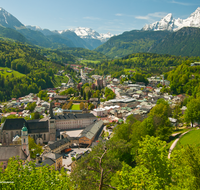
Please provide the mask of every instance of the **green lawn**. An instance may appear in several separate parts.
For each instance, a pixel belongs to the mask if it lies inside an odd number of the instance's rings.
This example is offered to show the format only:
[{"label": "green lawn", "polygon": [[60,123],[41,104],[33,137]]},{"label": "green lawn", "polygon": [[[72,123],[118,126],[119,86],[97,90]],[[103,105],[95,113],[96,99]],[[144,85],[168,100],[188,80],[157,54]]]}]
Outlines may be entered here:
[{"label": "green lawn", "polygon": [[132,69],[124,69],[125,72],[132,71],[136,71],[134,68]]},{"label": "green lawn", "polygon": [[11,69],[7,67],[0,67],[0,74],[4,76],[5,78],[8,74],[8,77],[11,77],[13,73],[14,77],[16,77],[20,78],[27,75],[20,73],[17,71]]},{"label": "green lawn", "polygon": [[73,104],[71,108],[71,110],[80,110],[80,104]]},{"label": "green lawn", "polygon": [[195,129],[191,131],[186,134],[181,138],[177,144],[176,148],[178,148],[184,145],[188,145],[186,144],[192,145],[190,144],[195,145],[199,145],[200,143],[199,138],[200,140],[200,129],[198,130]]},{"label": "green lawn", "polygon": [[80,62],[84,64],[89,63],[93,63],[97,64],[101,62],[102,61],[95,60],[97,61],[91,60],[81,60]]}]

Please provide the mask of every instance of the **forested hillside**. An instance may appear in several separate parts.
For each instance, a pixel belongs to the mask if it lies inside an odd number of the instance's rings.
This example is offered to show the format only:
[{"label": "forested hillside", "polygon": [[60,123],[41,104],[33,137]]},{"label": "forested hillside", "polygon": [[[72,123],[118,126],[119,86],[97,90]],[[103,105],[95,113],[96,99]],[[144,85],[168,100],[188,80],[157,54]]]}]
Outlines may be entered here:
[{"label": "forested hillside", "polygon": [[78,58],[81,58],[89,60],[105,60],[109,58],[103,54],[102,53],[91,50],[86,49],[82,48],[61,48],[63,49],[58,49],[58,51],[61,51],[59,52],[70,54]]},{"label": "forested hillside", "polygon": [[[34,50],[28,46],[20,43],[12,42],[0,41],[0,67],[6,67],[11,69],[9,71],[6,69],[1,69],[0,74],[0,101],[8,100],[13,97],[19,97],[25,95],[29,93],[37,93],[41,89],[49,87],[53,87],[52,81],[54,78],[54,74],[61,65],[54,63],[50,61],[45,57],[39,54]],[[18,71],[18,72],[26,75],[27,76],[22,75],[18,75],[10,74],[14,71]],[[8,74],[5,73],[10,73]]]},{"label": "forested hillside", "polygon": [[158,32],[150,31],[146,31],[134,30],[129,32],[124,32],[123,34],[110,38],[107,42],[95,49],[95,50],[104,54],[107,56],[112,57],[121,57],[125,56],[129,54],[141,52],[148,52],[148,51],[153,44],[161,40],[167,35],[170,33],[167,31],[156,31]]},{"label": "forested hillside", "polygon": [[164,38],[160,43],[154,45],[150,50],[150,52],[154,53],[163,54],[177,55],[188,56],[199,56],[200,54],[200,42],[199,44],[200,38],[200,28],[191,28],[187,27],[189,28],[183,28],[179,30],[176,32],[171,33]]},{"label": "forested hillside", "polygon": [[186,62],[178,66],[178,67],[166,74],[168,80],[170,80],[170,91],[171,89],[172,93],[177,94],[185,93],[189,95],[193,95],[195,97],[200,97],[200,76],[199,78],[200,70],[200,66],[191,66],[189,61],[186,61]]},{"label": "forested hillside", "polygon": [[182,57],[180,56],[162,55],[150,53],[135,53],[137,54],[132,54],[120,59],[115,59],[111,61],[106,61],[101,64],[97,65],[87,64],[94,67],[96,69],[92,72],[94,73],[102,75],[113,74],[113,76],[118,77],[122,74],[127,70],[131,70],[135,72],[139,71],[140,72],[147,74],[161,74],[161,73],[169,71],[173,69],[173,67],[181,64],[187,61],[191,63],[195,61],[199,61],[200,57]]}]

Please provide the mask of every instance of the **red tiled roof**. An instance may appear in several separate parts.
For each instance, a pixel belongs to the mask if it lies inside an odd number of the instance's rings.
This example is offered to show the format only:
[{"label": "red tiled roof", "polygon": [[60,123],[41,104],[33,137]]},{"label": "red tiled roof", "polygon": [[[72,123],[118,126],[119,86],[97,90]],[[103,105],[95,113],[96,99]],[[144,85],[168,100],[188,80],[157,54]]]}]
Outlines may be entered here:
[{"label": "red tiled roof", "polygon": [[16,112],[10,112],[11,115],[16,115],[18,113]]}]

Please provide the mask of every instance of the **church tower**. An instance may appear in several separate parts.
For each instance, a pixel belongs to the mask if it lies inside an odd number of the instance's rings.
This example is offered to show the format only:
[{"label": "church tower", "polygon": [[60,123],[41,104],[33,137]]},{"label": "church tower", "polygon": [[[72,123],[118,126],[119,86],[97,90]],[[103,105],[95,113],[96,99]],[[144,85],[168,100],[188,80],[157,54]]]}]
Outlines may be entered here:
[{"label": "church tower", "polygon": [[21,131],[21,142],[22,150],[24,151],[27,156],[29,156],[30,152],[29,154],[29,149],[28,134],[28,130],[26,126],[25,127],[25,122],[24,125]]},{"label": "church tower", "polygon": [[56,126],[54,117],[53,112],[52,105],[52,101],[50,104],[49,115],[50,113],[49,124],[49,141],[53,141],[53,143],[56,139]]}]

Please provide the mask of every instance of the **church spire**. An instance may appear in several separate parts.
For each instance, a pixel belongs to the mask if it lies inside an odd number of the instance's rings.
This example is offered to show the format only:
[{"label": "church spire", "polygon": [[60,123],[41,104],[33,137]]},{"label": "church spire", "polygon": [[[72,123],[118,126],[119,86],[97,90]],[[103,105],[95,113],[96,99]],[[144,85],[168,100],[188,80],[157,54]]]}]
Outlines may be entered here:
[{"label": "church spire", "polygon": [[50,118],[53,118],[54,117],[53,113],[52,102],[50,104],[49,115],[50,113]]}]

